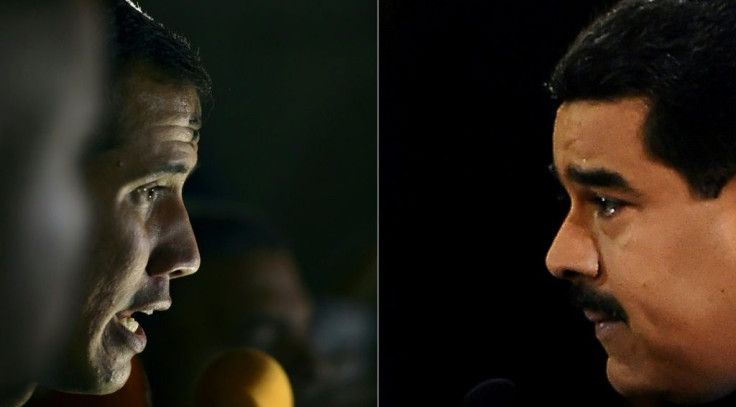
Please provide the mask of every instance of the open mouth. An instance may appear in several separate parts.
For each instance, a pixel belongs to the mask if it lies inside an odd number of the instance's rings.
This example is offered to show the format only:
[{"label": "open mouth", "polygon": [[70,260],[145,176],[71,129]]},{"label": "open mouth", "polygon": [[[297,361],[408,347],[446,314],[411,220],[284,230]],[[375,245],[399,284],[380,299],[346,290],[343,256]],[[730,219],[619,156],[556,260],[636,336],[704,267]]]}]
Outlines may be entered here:
[{"label": "open mouth", "polygon": [[135,307],[131,309],[118,312],[113,319],[117,323],[113,324],[118,327],[115,331],[119,332],[116,335],[118,343],[123,344],[131,349],[136,353],[140,353],[144,350],[147,341],[146,334],[138,319],[144,319],[151,315],[156,311],[163,311],[168,309],[171,304],[170,300],[166,300],[150,303]]},{"label": "open mouth", "polygon": [[[129,312],[121,312],[116,315],[118,323],[130,332],[135,334],[139,331],[140,325],[138,321],[132,316],[133,313],[128,311]],[[152,315],[154,311],[153,309],[148,309],[135,312],[140,312],[146,315]],[[130,315],[125,315],[129,313]]]},{"label": "open mouth", "polygon": [[146,333],[140,322],[143,321],[145,326],[145,320],[156,311],[164,311],[170,308],[171,304],[171,300],[168,295],[150,295],[144,300],[139,300],[130,305],[128,309],[117,312],[109,321],[107,325],[109,329],[107,339],[109,342],[110,352],[126,352],[140,353],[145,349],[147,341]]}]

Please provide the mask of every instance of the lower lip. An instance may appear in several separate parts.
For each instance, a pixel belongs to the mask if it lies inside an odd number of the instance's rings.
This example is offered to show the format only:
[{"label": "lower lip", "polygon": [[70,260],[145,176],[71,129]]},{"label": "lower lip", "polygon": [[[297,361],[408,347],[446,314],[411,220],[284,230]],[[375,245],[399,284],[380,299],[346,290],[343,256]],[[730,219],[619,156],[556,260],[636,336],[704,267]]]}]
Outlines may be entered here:
[{"label": "lower lip", "polygon": [[143,329],[139,324],[139,326],[135,333],[130,331],[122,325],[115,319],[111,322],[114,327],[115,335],[118,340],[136,353],[141,353],[145,348],[147,342],[147,338]]},{"label": "lower lip", "polygon": [[599,341],[603,341],[613,335],[618,331],[624,328],[624,323],[619,320],[606,320],[594,323],[596,337]]}]

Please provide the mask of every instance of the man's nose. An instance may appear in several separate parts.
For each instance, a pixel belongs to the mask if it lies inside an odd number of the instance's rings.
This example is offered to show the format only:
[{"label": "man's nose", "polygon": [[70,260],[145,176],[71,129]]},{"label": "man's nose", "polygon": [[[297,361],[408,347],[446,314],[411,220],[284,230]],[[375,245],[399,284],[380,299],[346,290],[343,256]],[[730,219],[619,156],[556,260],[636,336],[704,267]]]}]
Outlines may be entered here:
[{"label": "man's nose", "polygon": [[200,256],[195,238],[184,203],[179,200],[157,210],[154,216],[158,217],[154,221],[157,229],[154,246],[150,256],[147,268],[149,275],[168,275],[172,279],[189,275],[195,273],[200,265]]},{"label": "man's nose", "polygon": [[597,277],[599,272],[599,258],[597,248],[588,227],[568,214],[548,251],[546,258],[546,265],[551,274],[557,278],[574,279],[582,277],[593,278]]}]

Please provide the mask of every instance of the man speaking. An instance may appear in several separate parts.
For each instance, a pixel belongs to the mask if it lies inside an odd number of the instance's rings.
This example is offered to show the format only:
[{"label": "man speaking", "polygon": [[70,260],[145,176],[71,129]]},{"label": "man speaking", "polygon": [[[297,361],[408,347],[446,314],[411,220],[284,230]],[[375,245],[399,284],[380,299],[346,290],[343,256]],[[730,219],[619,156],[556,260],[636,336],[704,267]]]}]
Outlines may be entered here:
[{"label": "man speaking", "polygon": [[[72,340],[54,369],[49,369],[33,381],[44,387],[71,393],[104,394],[115,392],[125,384],[131,371],[131,359],[146,348],[146,333],[136,319],[138,315],[164,311],[172,305],[168,286],[172,279],[189,275],[197,271],[201,260],[182,197],[183,184],[196,165],[202,115],[201,103],[210,96],[211,81],[198,56],[190,47],[186,39],[170,31],[143,13],[131,3],[121,0],[111,0],[106,4],[111,20],[110,54],[111,70],[102,129],[84,160],[84,181],[91,198],[91,247],[86,256],[82,294],[84,299],[81,313],[67,323],[73,327]],[[16,395],[5,404],[21,406],[28,395]]]}]

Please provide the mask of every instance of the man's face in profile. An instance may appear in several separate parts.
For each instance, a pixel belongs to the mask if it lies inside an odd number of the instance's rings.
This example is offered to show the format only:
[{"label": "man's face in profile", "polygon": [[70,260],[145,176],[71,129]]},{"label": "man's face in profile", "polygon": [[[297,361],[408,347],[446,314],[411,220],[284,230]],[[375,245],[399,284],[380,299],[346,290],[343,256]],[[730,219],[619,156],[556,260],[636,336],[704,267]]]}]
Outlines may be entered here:
[{"label": "man's face in profile", "polygon": [[130,374],[130,360],[136,354],[142,352],[146,344],[146,335],[135,318],[143,313],[166,310],[171,304],[169,293],[169,280],[193,273],[199,268],[199,254],[182,197],[183,184],[196,165],[201,111],[196,89],[192,86],[177,85],[162,79],[155,67],[138,62],[118,84],[114,146],[92,157],[86,169],[88,187],[94,200],[95,210],[92,250],[89,256],[84,307],[81,317],[76,322],[74,342],[66,357],[62,377],[53,378],[45,385],[59,390],[103,394],[112,392],[123,386]]},{"label": "man's face in profile", "polygon": [[606,371],[609,381],[618,392],[626,396],[662,396],[682,404],[708,401],[732,392],[736,385],[736,345],[732,339],[736,328],[736,295],[734,291],[736,262],[736,183],[732,180],[725,185],[717,198],[706,199],[696,196],[687,180],[678,172],[652,156],[642,140],[651,102],[639,96],[614,100],[577,100],[564,103],[558,110],[553,136],[553,158],[558,176],[570,199],[569,211],[547,255],[547,266],[552,274],[576,284],[575,301],[591,324],[596,336],[608,355]]}]

